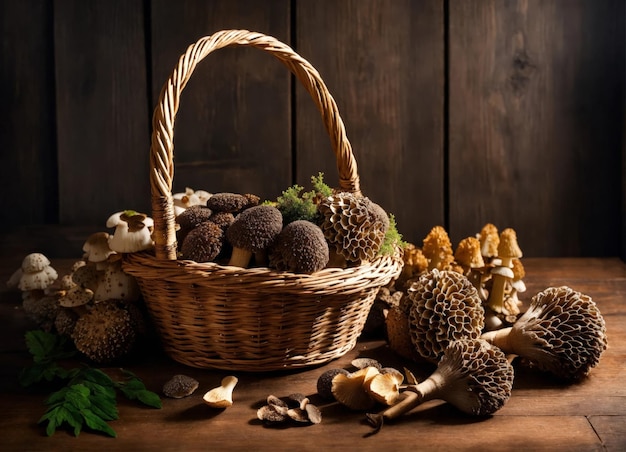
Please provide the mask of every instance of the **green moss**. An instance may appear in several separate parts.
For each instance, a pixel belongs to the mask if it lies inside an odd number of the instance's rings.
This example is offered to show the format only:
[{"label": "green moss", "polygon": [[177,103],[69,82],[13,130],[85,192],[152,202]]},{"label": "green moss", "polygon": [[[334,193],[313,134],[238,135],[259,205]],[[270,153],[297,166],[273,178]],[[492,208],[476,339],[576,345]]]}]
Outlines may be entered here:
[{"label": "green moss", "polygon": [[323,173],[319,172],[317,176],[311,176],[311,182],[313,187],[313,191],[304,191],[304,187],[296,184],[283,191],[281,196],[277,197],[276,206],[283,216],[283,223],[286,225],[297,220],[304,220],[316,222],[318,211],[317,213],[316,199],[332,195],[332,190],[323,180]]},{"label": "green moss", "polygon": [[394,215],[390,213],[389,218],[389,227],[385,236],[384,242],[379,251],[379,254],[384,255],[393,255],[397,247],[404,248],[408,243],[402,240],[402,234],[399,233]]}]

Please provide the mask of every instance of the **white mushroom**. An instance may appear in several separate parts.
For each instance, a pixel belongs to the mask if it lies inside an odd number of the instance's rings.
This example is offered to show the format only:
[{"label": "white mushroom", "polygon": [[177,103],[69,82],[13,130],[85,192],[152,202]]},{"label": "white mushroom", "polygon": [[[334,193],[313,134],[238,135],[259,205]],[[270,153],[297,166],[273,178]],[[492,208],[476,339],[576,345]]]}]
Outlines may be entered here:
[{"label": "white mushroom", "polygon": [[216,408],[225,408],[230,407],[233,403],[232,397],[234,388],[238,382],[237,376],[227,376],[222,379],[221,385],[208,391],[203,398],[204,402],[211,407]]},{"label": "white mushroom", "polygon": [[108,238],[108,243],[111,250],[121,253],[131,253],[146,250],[152,247],[153,243],[151,236],[151,231],[153,227],[153,219],[146,216],[147,215],[128,210],[116,213],[110,216],[106,223],[106,227],[115,228],[114,234]]},{"label": "white mushroom", "polygon": [[98,232],[90,235],[87,239],[82,248],[85,253],[85,257],[88,261],[96,264],[100,270],[101,267],[115,251],[111,250],[108,243],[109,235],[107,232]]},{"label": "white mushroom", "polygon": [[[21,267],[21,273],[17,286],[21,291],[43,290],[47,288],[55,282],[58,276],[56,270],[50,266],[50,262],[47,257],[40,253],[31,253],[24,258]],[[17,277],[17,272],[10,278],[9,282],[13,283]]]},{"label": "white mushroom", "polygon": [[140,292],[139,287],[134,277],[124,272],[121,265],[121,261],[110,263],[107,267],[101,282],[98,285],[94,294],[94,302],[98,302],[112,299],[130,302],[137,301],[140,297]]}]

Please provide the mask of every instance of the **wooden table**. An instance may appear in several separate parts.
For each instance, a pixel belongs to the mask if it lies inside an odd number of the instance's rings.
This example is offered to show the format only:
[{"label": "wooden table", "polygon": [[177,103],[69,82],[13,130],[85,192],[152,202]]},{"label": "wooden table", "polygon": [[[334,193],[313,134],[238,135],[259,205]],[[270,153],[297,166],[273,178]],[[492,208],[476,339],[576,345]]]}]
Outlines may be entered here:
[{"label": "wooden table", "polygon": [[[18,371],[31,362],[23,341],[24,332],[33,327],[21,310],[20,294],[0,288],[0,363],[0,449],[5,450],[204,450],[384,450],[544,450],[555,451],[626,450],[626,306],[626,265],[618,259],[546,259],[524,258],[528,290],[522,299],[526,302],[537,292],[550,286],[567,285],[591,296],[597,302],[606,321],[609,337],[609,347],[590,376],[579,384],[565,386],[544,375],[517,366],[513,395],[500,411],[488,418],[472,418],[439,401],[428,402],[394,424],[387,424],[376,436],[364,437],[370,430],[362,413],[355,413],[335,404],[320,403],[324,419],[320,425],[273,428],[264,426],[256,418],[256,411],[269,394],[284,396],[294,392],[308,394],[316,403],[316,380],[324,370],[334,367],[347,367],[355,356],[375,357],[388,366],[408,366],[419,377],[425,377],[433,369],[403,361],[389,351],[381,337],[362,338],[354,350],[344,357],[320,367],[303,371],[265,374],[236,373],[240,380],[235,390],[235,405],[222,411],[212,409],[202,403],[203,393],[217,385],[228,372],[187,368],[162,355],[156,343],[154,350],[126,367],[142,378],[149,389],[159,392],[164,382],[175,373],[184,373],[198,379],[201,388],[186,399],[163,399],[163,409],[145,408],[118,397],[120,419],[109,423],[119,436],[115,439],[84,431],[77,438],[67,431],[59,431],[49,438],[37,421],[44,411],[45,392],[34,392],[19,387],[16,378]],[[20,264],[21,255],[0,260],[0,278],[3,283]],[[72,261],[51,259],[56,269],[67,269]]]}]

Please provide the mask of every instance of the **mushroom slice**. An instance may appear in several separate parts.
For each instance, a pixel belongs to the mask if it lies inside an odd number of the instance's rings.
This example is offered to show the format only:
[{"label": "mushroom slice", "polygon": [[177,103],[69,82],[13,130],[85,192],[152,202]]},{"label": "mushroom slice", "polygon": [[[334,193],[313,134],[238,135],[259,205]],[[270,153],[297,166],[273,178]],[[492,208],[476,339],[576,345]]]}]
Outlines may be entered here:
[{"label": "mushroom slice", "polygon": [[399,384],[397,378],[397,376],[391,373],[384,374],[379,374],[374,376],[368,383],[365,388],[370,397],[379,402],[388,406],[393,405],[397,400],[400,394],[399,391]]},{"label": "mushroom slice", "polygon": [[338,374],[332,379],[332,392],[336,400],[347,407],[354,410],[364,410],[372,407],[376,402],[371,398],[365,388],[371,379],[376,375],[381,373],[374,367],[368,367],[348,375]]},{"label": "mushroom slice", "polygon": [[178,374],[174,376],[163,385],[163,394],[168,397],[173,398],[183,398],[191,395],[199,387],[199,382],[193,378],[185,375]]},{"label": "mushroom slice", "polygon": [[227,376],[222,379],[221,385],[208,391],[203,397],[203,401],[208,405],[214,408],[225,408],[229,407],[233,404],[232,393],[238,381],[237,377],[233,376]]}]

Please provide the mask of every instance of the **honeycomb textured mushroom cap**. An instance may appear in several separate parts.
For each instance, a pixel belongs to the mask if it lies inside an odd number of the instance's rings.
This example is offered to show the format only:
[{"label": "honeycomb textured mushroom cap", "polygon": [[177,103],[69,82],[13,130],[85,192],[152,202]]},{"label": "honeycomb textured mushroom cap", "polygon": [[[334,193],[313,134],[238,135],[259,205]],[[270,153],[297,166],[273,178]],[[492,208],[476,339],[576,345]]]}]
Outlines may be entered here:
[{"label": "honeycomb textured mushroom cap", "polygon": [[320,201],[318,208],[322,218],[320,226],[327,240],[337,253],[350,262],[370,261],[375,258],[383,244],[389,223],[389,219],[383,209],[366,197],[360,197],[348,192],[339,192]]},{"label": "honeycomb textured mushroom cap", "polygon": [[441,390],[442,398],[464,412],[470,414],[479,416],[492,414],[501,408],[510,397],[513,385],[514,371],[505,354],[498,348],[481,339],[464,339],[450,342],[443,354],[436,371],[444,376],[442,380],[446,381],[445,388]]},{"label": "honeycomb textured mushroom cap", "polygon": [[269,266],[281,271],[288,271],[296,273],[312,273],[323,269],[329,261],[329,248],[323,233],[321,229],[315,224],[305,220],[296,220],[286,225],[277,237],[275,242],[269,252]]},{"label": "honeycomb textured mushroom cap", "polygon": [[575,380],[583,377],[598,364],[601,355],[608,346],[605,322],[595,302],[589,297],[566,286],[549,288],[539,293],[532,298],[528,309],[511,328],[510,343],[516,344],[517,354],[529,360],[530,364],[566,380]]},{"label": "honeycomb textured mushroom cap", "polygon": [[130,352],[135,342],[136,334],[133,321],[128,311],[112,302],[104,302],[96,305],[87,313],[80,316],[75,325],[72,335],[76,348],[88,358],[98,363],[108,363],[122,357]]},{"label": "honeycomb textured mushroom cap", "polygon": [[466,338],[476,339],[480,337],[484,326],[484,307],[476,289],[464,275],[453,271],[441,271],[434,269],[419,278],[408,290],[408,295],[411,302],[409,310],[409,330],[414,348],[421,357],[433,362],[437,362],[451,341]]},{"label": "honeycomb textured mushroom cap", "polygon": [[422,251],[424,255],[428,260],[428,269],[448,270],[454,261],[454,255],[451,242],[447,231],[441,226],[435,226],[429,232],[423,241]]}]

